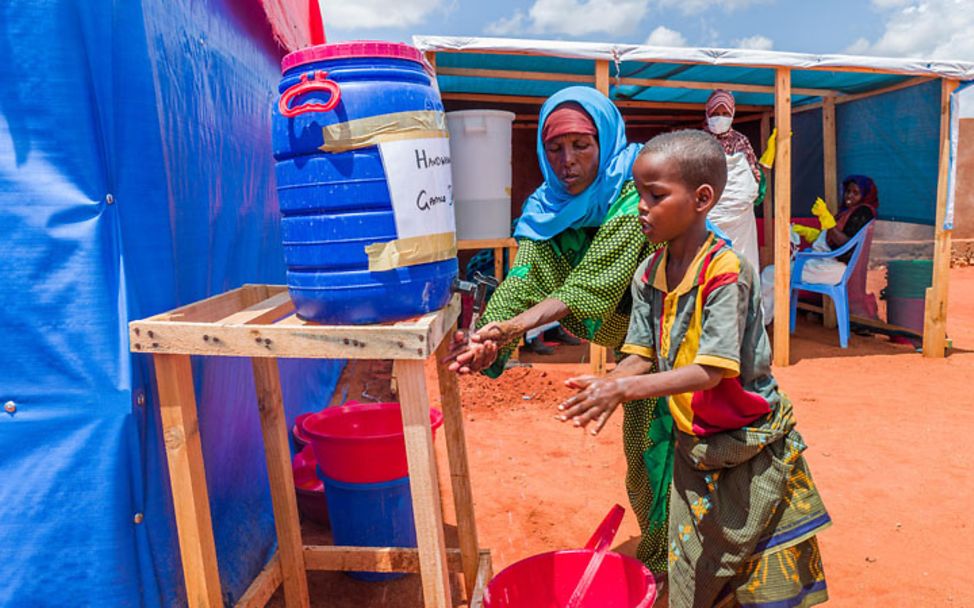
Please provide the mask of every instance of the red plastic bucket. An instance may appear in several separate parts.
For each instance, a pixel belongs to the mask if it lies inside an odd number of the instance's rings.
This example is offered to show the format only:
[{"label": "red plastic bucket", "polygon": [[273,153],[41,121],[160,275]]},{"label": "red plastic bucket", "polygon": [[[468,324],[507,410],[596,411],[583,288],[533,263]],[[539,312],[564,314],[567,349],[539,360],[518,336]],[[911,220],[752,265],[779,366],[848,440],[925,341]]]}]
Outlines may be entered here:
[{"label": "red plastic bucket", "polygon": [[310,446],[306,446],[292,459],[292,469],[299,512],[308,519],[324,526],[330,526],[328,511],[323,482],[318,477],[316,473],[316,462],[313,450]]},{"label": "red plastic bucket", "polygon": [[[304,420],[301,428],[310,441],[321,472],[326,476],[337,481],[348,483],[380,483],[408,476],[408,470],[402,424],[400,403],[375,403],[330,407]],[[443,424],[443,414],[438,410],[430,409],[430,423],[434,433]]]},{"label": "red plastic bucket", "polygon": [[483,608],[612,608],[649,608],[654,604],[657,593],[655,578],[646,566],[634,558],[607,551],[622,519],[624,509],[616,504],[584,549],[556,551],[536,555],[510,565],[491,580],[484,594]]}]

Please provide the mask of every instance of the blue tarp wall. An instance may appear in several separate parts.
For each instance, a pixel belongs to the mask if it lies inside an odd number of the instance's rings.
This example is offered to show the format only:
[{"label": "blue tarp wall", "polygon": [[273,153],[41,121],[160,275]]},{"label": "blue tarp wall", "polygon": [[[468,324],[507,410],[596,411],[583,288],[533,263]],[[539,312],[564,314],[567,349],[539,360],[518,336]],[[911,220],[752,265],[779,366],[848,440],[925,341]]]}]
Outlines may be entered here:
[{"label": "blue tarp wall", "polygon": [[[250,282],[284,282],[270,142],[270,107],[275,98],[280,55],[258,2],[207,0],[135,0],[123,2],[46,1],[0,3],[0,273],[3,295],[0,310],[0,402],[12,402],[15,412],[0,411],[0,558],[5,574],[0,590],[0,606],[172,606],[186,603],[150,359],[128,353],[127,323]],[[228,603],[239,597],[273,551],[275,534],[249,360],[227,359],[194,360],[201,431],[223,589]],[[287,419],[327,403],[342,365],[338,362],[282,361]]]}]

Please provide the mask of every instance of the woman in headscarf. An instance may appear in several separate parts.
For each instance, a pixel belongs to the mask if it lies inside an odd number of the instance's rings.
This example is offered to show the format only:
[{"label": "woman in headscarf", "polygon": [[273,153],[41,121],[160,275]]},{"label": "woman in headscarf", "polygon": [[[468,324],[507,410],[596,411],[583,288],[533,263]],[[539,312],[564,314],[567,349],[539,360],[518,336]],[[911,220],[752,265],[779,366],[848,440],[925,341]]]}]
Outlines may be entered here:
[{"label": "woman in headscarf", "polygon": [[[792,224],[792,242],[798,244],[803,237],[815,251],[828,252],[843,246],[871,221],[877,219],[879,203],[877,187],[871,178],[863,175],[849,175],[842,182],[843,191],[842,202],[838,213],[833,217],[822,198],[817,199],[812,208],[812,213],[819,218],[821,229]],[[851,251],[836,258],[820,258],[807,261],[803,267],[801,280],[808,283],[835,285],[841,281],[853,252]],[[875,296],[866,292],[866,284],[868,260],[862,260],[847,283],[850,312],[855,315],[873,318],[878,318]],[[762,304],[766,323],[770,323],[773,318],[774,291],[773,286],[774,266],[767,266],[762,274]]]},{"label": "woman in headscarf", "polygon": [[[541,108],[536,149],[545,182],[526,200],[514,233],[519,248],[510,272],[492,296],[474,334],[468,340],[461,334],[456,335],[451,368],[460,373],[482,372],[492,378],[501,374],[520,337],[528,330],[559,320],[571,333],[615,350],[622,346],[628,327],[632,301],[630,286],[636,268],[655,248],[646,241],[637,218],[639,197],[632,181],[631,168],[641,146],[627,143],[623,120],[617,108],[607,97],[588,87],[569,87],[550,97]],[[636,555],[657,574],[666,571],[667,511],[672,420],[664,401],[653,399],[624,405],[624,446],[628,467],[626,486],[643,535]]]},{"label": "woman in headscarf", "polygon": [[734,97],[727,91],[718,89],[712,93],[706,104],[706,131],[715,137],[725,151],[728,173],[727,184],[720,199],[709,215],[710,221],[727,235],[734,249],[743,255],[754,268],[756,274],[760,274],[760,265],[756,222],[753,209],[759,196],[762,173],[757,157],[747,137],[732,128],[736,107]]}]

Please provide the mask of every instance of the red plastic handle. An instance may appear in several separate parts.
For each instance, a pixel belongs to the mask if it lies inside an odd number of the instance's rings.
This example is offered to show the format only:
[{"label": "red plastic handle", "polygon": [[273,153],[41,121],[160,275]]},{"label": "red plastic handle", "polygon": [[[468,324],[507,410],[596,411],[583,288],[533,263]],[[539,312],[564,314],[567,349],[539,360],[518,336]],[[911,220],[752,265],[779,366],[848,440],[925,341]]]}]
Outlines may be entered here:
[{"label": "red plastic handle", "polygon": [[[327,72],[319,70],[314,73],[313,79],[309,79],[307,74],[301,75],[300,82],[287,89],[280,97],[278,108],[282,116],[290,118],[309,112],[328,112],[335,108],[340,101],[341,95],[338,83],[327,79]],[[313,91],[326,91],[330,93],[328,101],[324,103],[316,102],[305,103],[292,108],[289,103],[298,96]]]},{"label": "red plastic handle", "polygon": [[616,534],[624,516],[625,510],[621,505],[616,504],[609,512],[597,529],[586,545],[585,549],[598,551],[611,544]]}]

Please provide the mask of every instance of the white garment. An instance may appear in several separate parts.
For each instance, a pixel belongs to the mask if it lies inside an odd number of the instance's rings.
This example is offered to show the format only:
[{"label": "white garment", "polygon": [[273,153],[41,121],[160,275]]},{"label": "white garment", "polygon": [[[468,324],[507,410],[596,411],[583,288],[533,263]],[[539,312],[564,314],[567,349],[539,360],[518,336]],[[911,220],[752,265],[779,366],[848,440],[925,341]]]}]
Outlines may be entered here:
[{"label": "white garment", "polygon": [[[802,282],[819,284],[836,285],[840,282],[848,265],[834,258],[826,258],[824,259],[811,259],[804,264],[802,272]],[[761,283],[762,305],[765,325],[773,321],[774,309],[774,265],[769,265],[761,272]],[[832,251],[827,242],[826,235],[827,231],[823,230],[817,239],[813,242],[812,247],[813,251],[826,252]],[[797,236],[792,228],[792,240],[795,241]]]},{"label": "white garment", "polygon": [[738,153],[726,157],[727,162],[728,178],[723,194],[708,216],[711,222],[723,231],[731,241],[733,249],[742,255],[752,266],[756,277],[760,272],[760,265],[757,230],[753,209],[760,188],[744,153]]}]

